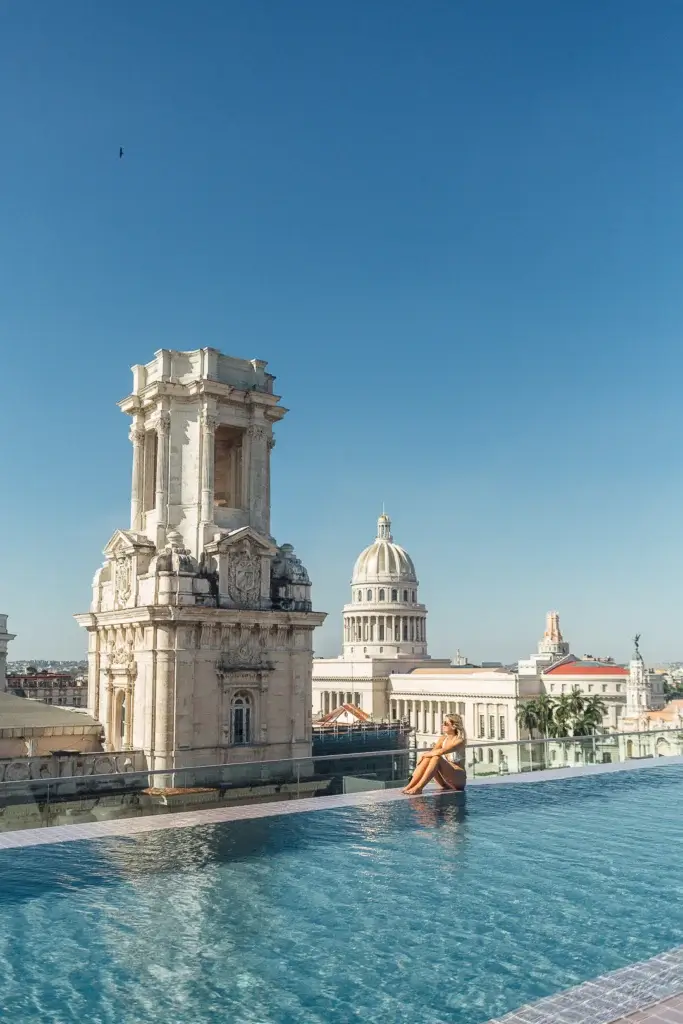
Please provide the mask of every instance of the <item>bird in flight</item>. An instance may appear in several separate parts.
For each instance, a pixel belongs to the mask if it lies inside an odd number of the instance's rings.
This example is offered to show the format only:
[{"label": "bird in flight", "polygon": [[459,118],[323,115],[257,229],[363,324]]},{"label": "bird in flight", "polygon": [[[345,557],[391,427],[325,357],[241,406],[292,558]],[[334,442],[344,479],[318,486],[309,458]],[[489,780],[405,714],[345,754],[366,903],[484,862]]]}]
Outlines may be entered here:
[{"label": "bird in flight", "polygon": [[123,158],[124,154],[124,150],[123,147],[120,147],[119,152],[119,159]]}]

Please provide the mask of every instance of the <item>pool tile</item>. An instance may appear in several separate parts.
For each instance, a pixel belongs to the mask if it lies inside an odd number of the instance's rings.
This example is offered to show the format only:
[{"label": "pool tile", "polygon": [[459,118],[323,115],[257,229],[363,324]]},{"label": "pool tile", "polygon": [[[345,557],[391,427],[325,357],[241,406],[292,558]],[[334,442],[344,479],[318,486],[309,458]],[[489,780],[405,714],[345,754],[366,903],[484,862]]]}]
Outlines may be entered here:
[{"label": "pool tile", "polygon": [[524,1006],[488,1024],[617,1024],[665,1024],[683,1024],[683,947],[679,947],[642,962],[628,966],[532,1004]]}]

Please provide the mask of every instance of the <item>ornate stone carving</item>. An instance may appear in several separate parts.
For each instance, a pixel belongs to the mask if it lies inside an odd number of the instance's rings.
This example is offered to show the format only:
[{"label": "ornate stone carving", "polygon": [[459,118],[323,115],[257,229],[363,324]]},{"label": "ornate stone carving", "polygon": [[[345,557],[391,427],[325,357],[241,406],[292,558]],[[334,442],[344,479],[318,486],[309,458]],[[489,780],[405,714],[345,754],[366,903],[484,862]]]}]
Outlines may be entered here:
[{"label": "ornate stone carving", "polygon": [[132,575],[132,563],[130,558],[126,557],[116,558],[114,575],[115,587],[115,601],[118,608],[126,605],[131,595]]},{"label": "ornate stone carving", "polygon": [[170,427],[171,417],[169,412],[165,411],[161,411],[158,416],[157,423],[157,430],[160,436],[168,436],[170,432]]},{"label": "ornate stone carving", "polygon": [[201,411],[201,424],[203,432],[211,433],[215,432],[218,422],[217,416],[216,416],[205,407]]},{"label": "ornate stone carving", "polygon": [[248,428],[248,434],[251,440],[257,442],[263,441],[266,437],[266,431],[263,427],[252,424]]},{"label": "ornate stone carving", "polygon": [[134,446],[143,446],[145,439],[145,430],[141,427],[132,425],[129,431],[129,439]]},{"label": "ornate stone carving", "polygon": [[259,553],[253,550],[252,545],[247,541],[231,556],[228,568],[228,594],[237,607],[251,608],[260,606],[261,582],[261,559]]},{"label": "ornate stone carving", "polygon": [[255,640],[243,642],[239,646],[223,652],[217,664],[217,673],[221,678],[235,673],[271,671],[273,667],[267,658],[267,652],[255,637]]}]

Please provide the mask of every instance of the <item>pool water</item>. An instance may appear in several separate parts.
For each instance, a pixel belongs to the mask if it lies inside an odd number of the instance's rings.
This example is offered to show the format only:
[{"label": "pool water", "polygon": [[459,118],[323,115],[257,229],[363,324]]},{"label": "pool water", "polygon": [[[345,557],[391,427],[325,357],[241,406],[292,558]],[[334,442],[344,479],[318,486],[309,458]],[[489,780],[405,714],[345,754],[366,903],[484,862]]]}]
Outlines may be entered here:
[{"label": "pool water", "polygon": [[683,943],[683,766],[672,766],[542,783],[471,788],[463,806],[459,796],[445,795],[201,827],[162,830],[133,838],[74,842],[0,852],[0,1019],[16,1024],[215,1024],[346,1024],[350,1022],[479,1024],[527,1002]]}]

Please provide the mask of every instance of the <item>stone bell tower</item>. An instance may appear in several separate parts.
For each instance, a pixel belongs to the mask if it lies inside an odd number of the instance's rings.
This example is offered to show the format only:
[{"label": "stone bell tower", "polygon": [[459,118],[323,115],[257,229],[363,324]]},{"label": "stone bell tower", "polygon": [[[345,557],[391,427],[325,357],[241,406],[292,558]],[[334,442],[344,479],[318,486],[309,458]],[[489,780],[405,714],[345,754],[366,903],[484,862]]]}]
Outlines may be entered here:
[{"label": "stone bell tower", "polygon": [[75,617],[89,632],[89,711],[104,724],[108,749],[143,749],[150,769],[307,756],[311,741],[312,631],[326,616],[312,611],[309,576],[289,543],[279,547],[270,534],[270,455],[274,446],[273,427],[285,414],[263,361],[236,359],[209,348],[186,352],[159,350],[150,363],[133,367],[133,391],[119,406],[132,420],[133,457],[130,530],[117,530],[104,550],[106,560],[94,579],[91,612]]}]

